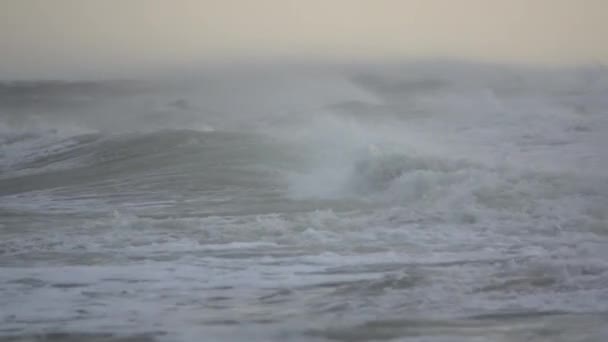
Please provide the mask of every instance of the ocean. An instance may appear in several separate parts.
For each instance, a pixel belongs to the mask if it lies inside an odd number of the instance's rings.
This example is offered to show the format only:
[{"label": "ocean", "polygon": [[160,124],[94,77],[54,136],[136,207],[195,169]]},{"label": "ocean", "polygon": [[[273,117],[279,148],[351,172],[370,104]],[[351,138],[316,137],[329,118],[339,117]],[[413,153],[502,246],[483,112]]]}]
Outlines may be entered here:
[{"label": "ocean", "polygon": [[442,62],[337,67],[265,66],[215,70],[134,81],[10,81],[0,84],[0,341],[17,341],[605,341],[608,337],[608,71],[601,67],[548,69]]}]

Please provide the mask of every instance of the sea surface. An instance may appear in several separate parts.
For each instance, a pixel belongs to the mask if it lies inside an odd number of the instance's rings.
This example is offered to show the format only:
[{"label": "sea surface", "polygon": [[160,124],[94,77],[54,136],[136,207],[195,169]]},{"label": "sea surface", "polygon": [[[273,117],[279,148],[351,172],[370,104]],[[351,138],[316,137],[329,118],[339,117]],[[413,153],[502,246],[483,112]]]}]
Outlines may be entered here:
[{"label": "sea surface", "polygon": [[298,68],[264,66],[259,69],[225,70],[133,82],[5,82],[0,87],[0,341],[466,341],[608,341],[608,71],[600,67],[542,70],[487,65],[422,63],[397,66]]}]

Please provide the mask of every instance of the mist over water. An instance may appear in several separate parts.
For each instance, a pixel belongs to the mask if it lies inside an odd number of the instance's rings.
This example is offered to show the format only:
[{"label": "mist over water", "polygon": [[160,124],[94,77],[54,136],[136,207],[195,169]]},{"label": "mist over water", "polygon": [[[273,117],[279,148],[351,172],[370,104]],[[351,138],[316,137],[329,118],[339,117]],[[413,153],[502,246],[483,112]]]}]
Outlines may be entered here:
[{"label": "mist over water", "polygon": [[144,341],[256,340],[267,341],[604,341],[608,335],[608,151],[608,71],[599,67],[543,70],[487,65],[437,62],[398,65],[316,66],[252,66],[126,81],[84,82],[5,82],[0,87],[0,340]]}]

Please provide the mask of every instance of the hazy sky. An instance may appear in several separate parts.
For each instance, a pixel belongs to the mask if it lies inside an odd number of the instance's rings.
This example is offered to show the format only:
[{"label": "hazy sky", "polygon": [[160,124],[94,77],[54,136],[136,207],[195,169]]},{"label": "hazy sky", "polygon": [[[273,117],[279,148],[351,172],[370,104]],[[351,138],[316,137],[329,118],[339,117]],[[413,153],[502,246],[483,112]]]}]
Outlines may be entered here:
[{"label": "hazy sky", "polygon": [[608,0],[0,0],[0,78],[59,76],[63,73],[89,73],[102,70],[129,70],[133,68],[152,68],[215,61],[258,59],[338,60],[350,61],[436,57],[539,64],[572,63],[608,63]]}]

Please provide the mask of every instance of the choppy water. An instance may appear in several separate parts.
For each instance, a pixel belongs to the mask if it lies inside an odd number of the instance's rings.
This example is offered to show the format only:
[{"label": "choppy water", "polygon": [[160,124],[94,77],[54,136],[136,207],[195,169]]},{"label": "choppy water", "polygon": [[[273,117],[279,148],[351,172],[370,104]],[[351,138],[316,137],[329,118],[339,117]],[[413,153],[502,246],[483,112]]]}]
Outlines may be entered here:
[{"label": "choppy water", "polygon": [[[258,74],[223,78],[217,75],[199,84],[134,94],[107,94],[101,99],[72,100],[74,90],[52,92],[5,85],[0,133],[0,339],[11,341],[372,341],[606,341],[608,333],[608,73],[600,69],[557,71],[508,70],[454,66],[447,68],[413,66],[386,70],[375,68],[328,73]],[[30,105],[39,92],[53,101]]]}]

